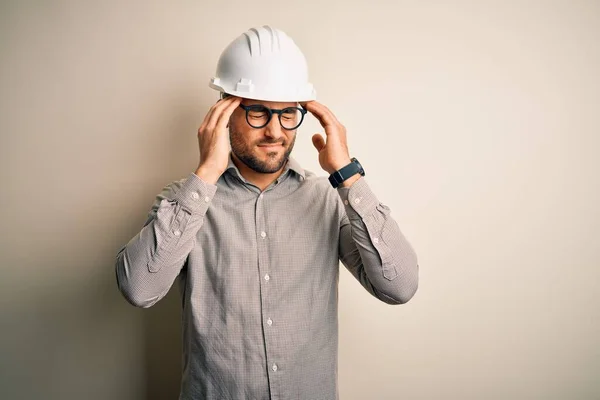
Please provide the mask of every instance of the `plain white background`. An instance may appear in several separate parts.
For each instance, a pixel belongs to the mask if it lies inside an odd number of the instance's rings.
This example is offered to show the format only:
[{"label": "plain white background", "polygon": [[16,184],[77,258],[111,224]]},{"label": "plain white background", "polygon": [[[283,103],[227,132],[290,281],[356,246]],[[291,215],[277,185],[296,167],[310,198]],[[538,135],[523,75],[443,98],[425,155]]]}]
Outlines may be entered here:
[{"label": "plain white background", "polygon": [[[368,183],[392,213],[419,256],[421,286],[412,301],[402,306],[389,306],[374,299],[343,268],[340,283],[340,381],[341,399],[592,399],[600,397],[600,268],[600,188],[598,152],[600,148],[600,4],[595,1],[303,1],[299,2],[189,1],[4,1],[0,7],[0,157],[2,185],[0,277],[0,398],[7,399],[176,399],[180,374],[180,306],[176,290],[150,310],[135,309],[117,291],[114,269],[115,252],[141,228],[155,196],[166,183],[188,175],[198,164],[196,131],[217,93],[208,88],[219,54],[228,43],[250,27],[270,24],[288,33],[304,51],[320,101],[332,109],[347,127],[350,152],[366,167]],[[323,175],[309,137],[321,130],[313,117],[298,132],[294,156],[308,169]]]}]

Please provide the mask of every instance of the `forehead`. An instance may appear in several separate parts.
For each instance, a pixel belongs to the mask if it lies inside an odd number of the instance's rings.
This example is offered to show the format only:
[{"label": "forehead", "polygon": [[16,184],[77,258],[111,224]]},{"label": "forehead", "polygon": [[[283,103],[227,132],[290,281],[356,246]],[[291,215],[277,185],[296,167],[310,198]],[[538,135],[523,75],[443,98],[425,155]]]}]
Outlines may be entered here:
[{"label": "forehead", "polygon": [[248,106],[251,105],[262,105],[268,108],[275,109],[282,109],[288,107],[294,107],[298,106],[298,102],[281,102],[267,101],[248,99],[244,98],[241,103]]}]

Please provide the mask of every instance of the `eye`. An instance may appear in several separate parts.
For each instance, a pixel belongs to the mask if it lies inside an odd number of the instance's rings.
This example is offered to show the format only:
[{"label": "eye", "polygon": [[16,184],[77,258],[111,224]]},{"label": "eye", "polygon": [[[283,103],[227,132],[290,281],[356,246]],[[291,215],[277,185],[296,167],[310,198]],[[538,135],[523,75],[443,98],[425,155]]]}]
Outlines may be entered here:
[{"label": "eye", "polygon": [[261,119],[267,117],[268,113],[265,107],[260,105],[254,105],[256,106],[251,106],[248,110],[248,116],[253,119]]},{"label": "eye", "polygon": [[282,111],[282,119],[286,120],[287,121],[295,119],[297,117],[298,111],[296,108],[287,108]]},{"label": "eye", "polygon": [[266,115],[266,113],[253,112],[249,112],[249,117],[255,119],[260,119],[265,117]]}]

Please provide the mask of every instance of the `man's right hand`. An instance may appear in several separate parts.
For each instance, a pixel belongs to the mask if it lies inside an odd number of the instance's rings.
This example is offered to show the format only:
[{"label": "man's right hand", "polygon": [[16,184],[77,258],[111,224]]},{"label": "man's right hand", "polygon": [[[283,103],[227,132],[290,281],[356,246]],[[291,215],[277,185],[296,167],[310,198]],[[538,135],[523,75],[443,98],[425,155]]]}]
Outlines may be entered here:
[{"label": "man's right hand", "polygon": [[204,181],[211,184],[216,184],[220,176],[227,168],[230,150],[227,133],[228,122],[232,114],[242,101],[240,97],[231,96],[220,100],[216,104],[211,107],[198,131],[198,136],[200,155],[200,163],[195,173]]}]

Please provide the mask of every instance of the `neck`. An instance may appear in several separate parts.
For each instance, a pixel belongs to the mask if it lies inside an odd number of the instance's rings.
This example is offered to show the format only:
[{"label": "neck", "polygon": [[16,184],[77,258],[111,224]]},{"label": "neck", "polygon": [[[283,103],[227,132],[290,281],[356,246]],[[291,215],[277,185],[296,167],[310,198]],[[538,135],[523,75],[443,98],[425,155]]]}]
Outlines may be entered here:
[{"label": "neck", "polygon": [[285,164],[277,171],[273,173],[263,173],[255,171],[250,168],[239,159],[235,154],[231,153],[233,163],[234,163],[240,172],[241,175],[249,182],[256,186],[262,191],[263,191],[272,183],[284,172]]}]

